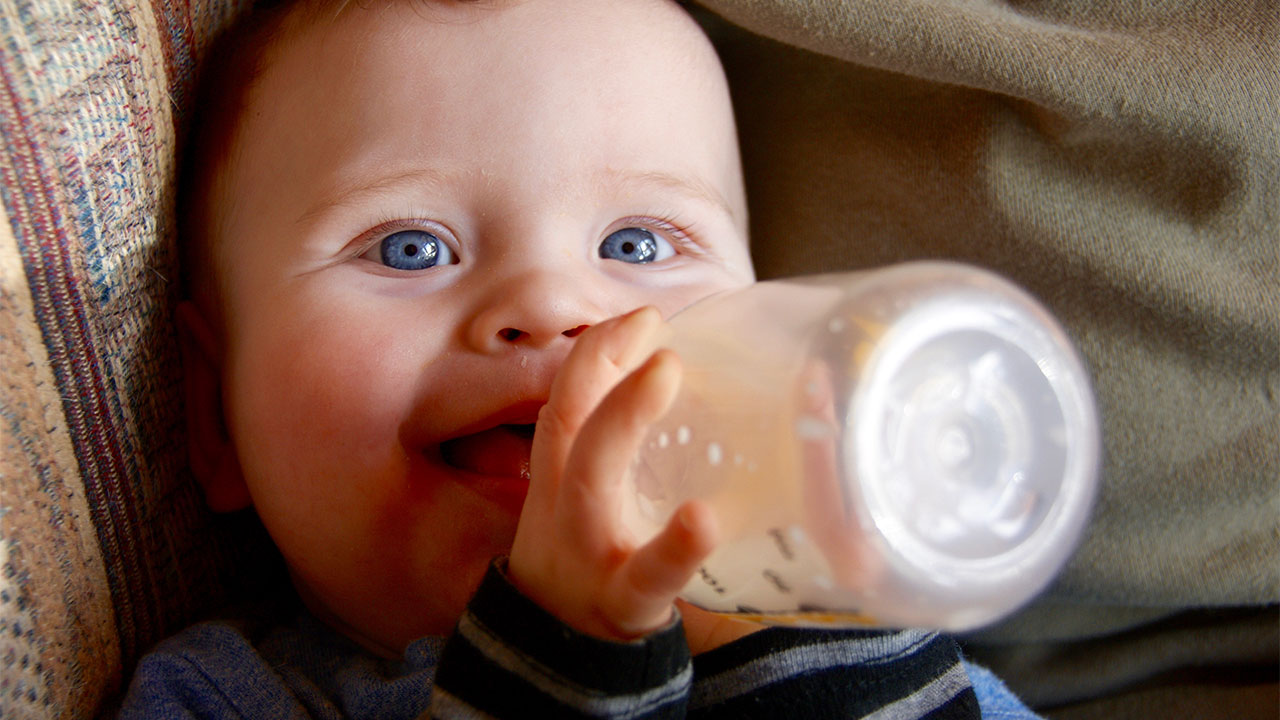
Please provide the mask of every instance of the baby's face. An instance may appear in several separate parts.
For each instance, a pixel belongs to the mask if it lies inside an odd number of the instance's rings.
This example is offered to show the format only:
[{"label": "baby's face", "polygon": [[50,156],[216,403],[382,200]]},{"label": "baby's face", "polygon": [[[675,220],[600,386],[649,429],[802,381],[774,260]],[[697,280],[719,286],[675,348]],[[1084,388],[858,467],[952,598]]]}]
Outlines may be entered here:
[{"label": "baby's face", "polygon": [[595,0],[588,2],[526,2],[498,8],[350,3],[341,15],[285,35],[250,99],[217,206],[224,224],[214,247],[225,311],[224,402],[228,427],[256,509],[284,553],[300,589],[319,613],[368,645],[394,653],[417,635],[449,632],[490,558],[509,549],[526,489],[531,427],[556,371],[581,328],[642,305],[653,304],[668,315],[704,296],[752,281],[745,231],[746,214],[731,111],[721,72],[707,41],[679,9],[659,1]]}]

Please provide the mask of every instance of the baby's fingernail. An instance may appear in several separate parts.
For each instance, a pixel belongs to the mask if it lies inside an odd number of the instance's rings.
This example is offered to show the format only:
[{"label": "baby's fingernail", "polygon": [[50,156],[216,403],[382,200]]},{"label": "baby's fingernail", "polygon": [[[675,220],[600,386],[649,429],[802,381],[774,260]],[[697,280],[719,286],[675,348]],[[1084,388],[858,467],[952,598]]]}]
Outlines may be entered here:
[{"label": "baby's fingernail", "polygon": [[688,511],[686,507],[679,507],[675,513],[675,517],[681,528],[687,532],[690,530],[690,519],[688,516]]},{"label": "baby's fingernail", "polygon": [[687,504],[677,510],[676,516],[682,528],[686,531],[692,531],[698,526],[698,520],[696,512],[692,507]]},{"label": "baby's fingernail", "polygon": [[631,318],[646,314],[654,313],[658,313],[657,309],[651,305],[644,305],[629,312],[624,316],[627,318]]},{"label": "baby's fingernail", "polygon": [[681,506],[675,514],[678,523],[702,555],[709,554],[719,542],[719,525],[714,513],[704,504],[697,502],[688,502]]}]

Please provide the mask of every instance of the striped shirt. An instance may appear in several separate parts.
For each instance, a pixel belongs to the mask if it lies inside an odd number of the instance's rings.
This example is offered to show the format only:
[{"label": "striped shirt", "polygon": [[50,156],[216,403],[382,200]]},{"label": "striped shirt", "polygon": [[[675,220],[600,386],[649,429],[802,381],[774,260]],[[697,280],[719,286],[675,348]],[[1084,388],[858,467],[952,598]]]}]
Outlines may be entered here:
[{"label": "striped shirt", "polygon": [[[575,632],[518,592],[496,566],[491,568],[450,638],[424,638],[410,644],[401,660],[378,659],[303,611],[261,632],[244,622],[221,621],[198,624],[162,643],[139,663],[121,713],[121,718],[377,718],[385,720],[420,718],[787,718],[979,718],[978,700],[955,643],[948,637],[924,631],[847,631],[767,629],[691,658],[679,621],[630,644],[610,642]],[[1032,717],[1020,711],[1001,718]],[[1001,686],[997,693],[1017,703]]]},{"label": "striped shirt", "polygon": [[953,639],[921,630],[901,631],[766,629],[691,659],[678,622],[646,638],[630,643],[609,642],[576,633],[520,594],[492,568],[443,652],[431,704],[432,718],[545,717],[566,718],[979,718],[978,704]]}]

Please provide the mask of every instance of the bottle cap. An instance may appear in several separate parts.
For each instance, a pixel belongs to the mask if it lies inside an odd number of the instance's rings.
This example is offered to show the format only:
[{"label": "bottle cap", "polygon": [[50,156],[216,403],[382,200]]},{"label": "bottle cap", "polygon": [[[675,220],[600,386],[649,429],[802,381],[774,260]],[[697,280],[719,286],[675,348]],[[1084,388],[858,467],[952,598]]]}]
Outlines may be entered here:
[{"label": "bottle cap", "polygon": [[854,300],[863,310],[878,313],[883,332],[863,362],[849,414],[844,441],[851,488],[882,540],[898,582],[962,613],[949,627],[978,626],[1008,612],[1044,588],[1070,556],[1087,520],[1095,492],[1099,445],[1096,415],[1087,373],[1058,323],[1025,292],[1000,277],[975,268],[947,263],[909,263],[877,273]]}]

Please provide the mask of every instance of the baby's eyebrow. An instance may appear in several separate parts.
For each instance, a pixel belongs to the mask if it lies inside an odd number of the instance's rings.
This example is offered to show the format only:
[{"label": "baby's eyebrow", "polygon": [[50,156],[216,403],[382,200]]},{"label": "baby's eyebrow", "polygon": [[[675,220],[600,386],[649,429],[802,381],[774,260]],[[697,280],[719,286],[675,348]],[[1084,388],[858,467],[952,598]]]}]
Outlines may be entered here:
[{"label": "baby's eyebrow", "polygon": [[408,185],[418,185],[425,184],[435,186],[447,185],[449,181],[449,175],[432,168],[415,168],[404,172],[390,175],[380,174],[364,179],[359,178],[339,187],[333,192],[324,196],[313,204],[298,217],[297,223],[303,225],[332,208],[344,206],[354,206],[380,194]]},{"label": "baby's eyebrow", "polygon": [[[614,187],[618,194],[650,192],[656,190],[699,200],[722,211],[731,218],[738,219],[733,207],[714,184],[695,174],[681,174],[660,170],[611,169],[604,171],[602,180]],[[455,176],[434,168],[414,168],[404,172],[386,175],[378,174],[368,178],[358,178],[339,187],[313,204],[298,217],[297,223],[303,226],[334,207],[357,206],[381,194],[408,185],[429,185],[437,187],[447,186],[456,180]]]},{"label": "baby's eyebrow", "polygon": [[663,171],[641,171],[610,168],[605,174],[609,182],[614,183],[619,190],[628,191],[651,189],[666,191],[700,200],[717,208],[736,219],[736,214],[728,201],[714,184],[697,175],[684,175]]}]

